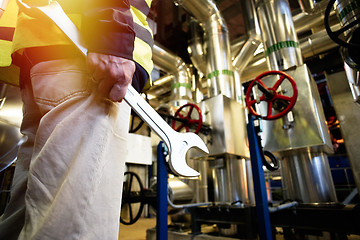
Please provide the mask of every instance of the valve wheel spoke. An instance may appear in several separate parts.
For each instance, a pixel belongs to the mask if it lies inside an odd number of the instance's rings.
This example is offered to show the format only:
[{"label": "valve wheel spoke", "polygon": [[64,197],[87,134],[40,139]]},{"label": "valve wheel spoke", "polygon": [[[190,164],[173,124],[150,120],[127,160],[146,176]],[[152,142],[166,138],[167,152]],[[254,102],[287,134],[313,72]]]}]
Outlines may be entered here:
[{"label": "valve wheel spoke", "polygon": [[276,90],[283,82],[286,78],[286,77],[282,75],[279,79],[280,80],[276,80],[278,81],[274,84],[273,89],[275,89]]},{"label": "valve wheel spoke", "polygon": [[[202,116],[200,108],[196,105],[191,103],[189,103],[182,106],[176,111],[175,116],[176,117],[183,120],[187,120],[183,122],[181,122],[179,126],[177,123],[180,122],[175,119],[174,118],[171,125],[173,129],[179,132],[180,131],[184,128],[186,132],[190,132],[192,128],[190,127],[195,127],[195,129],[194,133],[199,133],[202,125]],[[194,112],[194,108],[198,115],[198,119],[192,119],[192,116]]]},{"label": "valve wheel spoke", "polygon": [[[142,199],[144,188],[139,176],[133,172],[125,172],[124,177],[128,176],[128,181],[125,182],[123,194],[123,199],[120,216],[120,222],[125,225],[130,225],[135,223],[141,216],[143,208],[145,203],[142,200]],[[136,181],[139,187],[140,188],[139,193],[135,192],[132,191],[132,190]],[[135,215],[134,211],[138,208],[134,208],[135,204],[140,204],[136,213]],[[125,212],[127,214],[128,212],[128,216],[124,216]]]},{"label": "valve wheel spoke", "polygon": [[[285,115],[292,109],[296,102],[298,93],[296,84],[293,78],[284,72],[278,71],[269,71],[261,74],[254,79],[250,84],[246,92],[245,101],[250,113],[263,119],[268,120],[272,120],[277,119]],[[285,80],[287,80],[290,82],[292,90],[292,96],[288,96],[281,94],[276,91]],[[279,75],[279,78],[271,88],[267,87],[262,80],[262,79],[270,75]],[[260,114],[255,111],[253,106],[260,103],[262,101],[267,101],[266,114],[265,116]],[[262,96],[258,99],[251,99],[251,96],[254,86],[258,86],[259,89],[263,92]],[[276,114],[272,113],[274,112],[273,108],[280,112]]]},{"label": "valve wheel spoke", "polygon": [[268,102],[267,111],[267,115],[268,117],[272,116],[272,104],[273,106],[272,101],[270,101]]}]

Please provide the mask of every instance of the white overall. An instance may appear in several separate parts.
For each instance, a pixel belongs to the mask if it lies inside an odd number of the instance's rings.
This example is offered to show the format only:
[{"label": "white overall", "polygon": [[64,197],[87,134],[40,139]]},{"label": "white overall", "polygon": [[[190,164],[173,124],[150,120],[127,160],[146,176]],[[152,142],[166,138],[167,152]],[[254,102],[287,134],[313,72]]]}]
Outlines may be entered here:
[{"label": "white overall", "polygon": [[125,102],[119,103],[114,103],[99,95],[95,84],[91,79],[87,71],[84,59],[65,59],[38,63],[31,70],[31,86],[26,86],[21,92],[24,104],[24,116],[21,129],[22,133],[28,137],[27,142],[21,147],[17,161],[10,202],[0,221],[0,240],[6,240],[16,239],[20,232],[19,239],[60,240],[69,240],[73,239],[94,240],[118,239],[119,223],[121,199],[126,152],[126,144],[128,132],[130,108]]}]

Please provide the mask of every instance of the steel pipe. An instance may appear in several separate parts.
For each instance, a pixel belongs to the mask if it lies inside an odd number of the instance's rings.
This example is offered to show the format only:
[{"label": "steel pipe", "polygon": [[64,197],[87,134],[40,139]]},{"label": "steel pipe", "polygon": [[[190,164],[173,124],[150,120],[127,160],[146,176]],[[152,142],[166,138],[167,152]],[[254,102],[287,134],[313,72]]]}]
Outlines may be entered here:
[{"label": "steel pipe", "polygon": [[285,70],[295,66],[298,66],[303,64],[300,47],[294,25],[292,20],[292,16],[288,2],[285,0],[258,0],[256,3],[259,20],[265,51],[265,55],[270,69],[275,70]]},{"label": "steel pipe", "polygon": [[216,96],[221,94],[233,99],[235,95],[234,78],[233,67],[232,69],[228,28],[222,16],[215,3],[211,0],[199,0],[195,1],[191,0],[178,0],[174,2],[179,4],[199,21],[204,30],[204,39],[206,47],[206,70],[205,74],[208,80],[208,97]]},{"label": "steel pipe", "polygon": [[153,57],[154,65],[166,72],[174,75],[174,77],[171,86],[171,100],[193,100],[192,94],[191,85],[191,78],[188,65],[179,57],[167,50],[158,43],[153,46]]},{"label": "steel pipe", "polygon": [[241,1],[244,16],[244,20],[248,38],[238,53],[233,59],[232,63],[234,67],[239,73],[240,77],[243,71],[248,64],[253,58],[255,52],[261,43],[261,33],[259,23],[257,17],[255,8],[252,1]]}]

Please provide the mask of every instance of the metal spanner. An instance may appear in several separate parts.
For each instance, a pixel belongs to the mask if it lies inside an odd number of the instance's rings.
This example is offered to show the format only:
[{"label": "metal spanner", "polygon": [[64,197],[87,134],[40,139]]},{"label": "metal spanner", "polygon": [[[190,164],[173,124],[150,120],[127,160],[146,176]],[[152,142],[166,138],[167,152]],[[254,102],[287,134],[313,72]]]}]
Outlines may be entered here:
[{"label": "metal spanner", "polygon": [[[140,95],[130,84],[124,99],[131,107],[149,126],[164,142],[168,148],[169,156],[168,164],[172,172],[180,176],[189,177],[199,176],[200,174],[189,166],[186,161],[186,153],[190,148],[195,147],[206,153],[209,153],[205,144],[199,136],[194,133],[179,133],[172,129],[162,118]],[[51,1],[49,5],[39,6],[30,6],[19,0],[18,1],[22,10],[31,14],[44,14],[54,22],[76,46],[83,54],[85,57],[87,54],[87,50],[84,46],[79,31],[72,21],[68,17],[56,1]]]}]

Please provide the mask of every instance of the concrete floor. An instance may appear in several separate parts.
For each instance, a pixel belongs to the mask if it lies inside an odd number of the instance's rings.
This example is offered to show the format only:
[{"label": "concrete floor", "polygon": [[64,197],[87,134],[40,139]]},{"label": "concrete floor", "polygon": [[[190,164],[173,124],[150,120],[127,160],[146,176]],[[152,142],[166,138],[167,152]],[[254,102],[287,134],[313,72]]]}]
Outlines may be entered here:
[{"label": "concrete floor", "polygon": [[[120,224],[119,235],[119,240],[156,240],[156,229],[155,231],[156,223],[156,218],[140,218],[135,224],[131,225],[126,225]],[[168,236],[168,240],[228,240],[234,240],[234,238],[219,237],[202,234],[194,236],[190,235],[187,233],[169,232]],[[308,240],[326,240],[330,238],[324,235],[324,237],[309,237]],[[347,240],[360,240],[360,235],[350,235]],[[283,235],[277,235],[275,240],[283,240]],[[201,229],[205,230],[206,233],[206,229]]]},{"label": "concrete floor", "polygon": [[146,240],[146,233],[147,229],[155,228],[156,224],[156,218],[140,218],[135,224],[131,225],[126,225],[120,224],[119,235],[119,240]]}]

